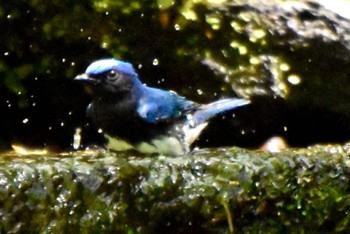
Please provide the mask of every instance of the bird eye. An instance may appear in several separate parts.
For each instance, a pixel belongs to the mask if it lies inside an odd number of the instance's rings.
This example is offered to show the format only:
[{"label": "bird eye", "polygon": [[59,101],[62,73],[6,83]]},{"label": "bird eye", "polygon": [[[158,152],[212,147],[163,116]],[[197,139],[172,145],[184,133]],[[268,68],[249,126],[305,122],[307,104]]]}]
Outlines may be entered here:
[{"label": "bird eye", "polygon": [[107,73],[107,78],[111,80],[116,80],[119,76],[120,75],[117,71],[113,70],[111,70],[111,71]]}]

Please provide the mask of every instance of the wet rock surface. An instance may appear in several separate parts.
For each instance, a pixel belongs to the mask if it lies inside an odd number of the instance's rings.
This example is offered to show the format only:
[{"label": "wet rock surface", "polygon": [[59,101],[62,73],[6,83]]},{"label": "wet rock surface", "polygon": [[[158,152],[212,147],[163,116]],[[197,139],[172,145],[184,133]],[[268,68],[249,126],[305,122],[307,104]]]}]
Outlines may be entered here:
[{"label": "wet rock surface", "polygon": [[267,233],[288,232],[340,232],[348,230],[350,218],[346,212],[349,208],[349,184],[350,174],[349,145],[342,146],[317,146],[301,150],[289,150],[279,154],[275,154],[231,148],[198,151],[188,156],[174,158],[162,156],[154,157],[123,154],[88,152],[80,152],[63,155],[29,156],[19,156],[15,154],[5,154],[1,156],[0,169],[0,230],[4,233],[50,233],[57,232],[104,233],[108,232],[135,233],[179,232],[204,233],[241,233],[262,231]]}]

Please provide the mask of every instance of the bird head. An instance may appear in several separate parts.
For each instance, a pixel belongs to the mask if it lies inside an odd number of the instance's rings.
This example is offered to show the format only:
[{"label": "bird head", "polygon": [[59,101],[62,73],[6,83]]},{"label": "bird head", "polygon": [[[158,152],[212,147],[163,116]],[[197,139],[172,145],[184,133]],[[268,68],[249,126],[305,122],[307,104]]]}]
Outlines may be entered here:
[{"label": "bird head", "polygon": [[74,80],[82,81],[93,86],[94,91],[101,91],[102,93],[106,93],[110,92],[115,93],[126,92],[130,91],[134,86],[139,87],[142,85],[138,78],[138,76],[133,67],[130,63],[125,62],[111,58],[105,59],[98,60],[90,64],[84,73],[76,76]]}]

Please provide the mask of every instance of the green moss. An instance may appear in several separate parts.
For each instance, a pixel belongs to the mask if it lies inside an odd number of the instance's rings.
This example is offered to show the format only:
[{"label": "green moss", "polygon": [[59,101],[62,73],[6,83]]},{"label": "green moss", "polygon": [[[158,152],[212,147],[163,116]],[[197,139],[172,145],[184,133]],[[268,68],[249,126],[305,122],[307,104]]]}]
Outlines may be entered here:
[{"label": "green moss", "polygon": [[25,231],[46,233],[63,232],[103,233],[112,231],[126,233],[155,233],[160,230],[173,233],[184,232],[212,232],[227,233],[233,230],[237,233],[261,231],[271,233],[292,232],[327,231],[333,232],[347,230],[349,223],[348,209],[350,196],[348,192],[350,160],[347,155],[345,146],[327,147],[316,146],[305,150],[292,150],[277,154],[271,154],[232,148],[211,151],[203,150],[187,156],[176,158],[162,156],[142,157],[124,155],[92,153],[88,155],[77,152],[69,156],[17,156],[3,155],[0,164],[1,185],[0,194],[0,226],[3,233]]}]

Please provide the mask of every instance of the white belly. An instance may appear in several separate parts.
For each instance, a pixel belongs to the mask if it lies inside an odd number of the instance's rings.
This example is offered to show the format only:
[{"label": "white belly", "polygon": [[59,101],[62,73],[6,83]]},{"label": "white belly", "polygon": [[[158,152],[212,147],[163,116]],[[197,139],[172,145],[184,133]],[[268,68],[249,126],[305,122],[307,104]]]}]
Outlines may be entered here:
[{"label": "white belly", "polygon": [[174,137],[162,137],[154,139],[150,144],[145,142],[135,145],[133,145],[125,141],[118,138],[111,137],[106,135],[108,140],[107,147],[112,150],[117,151],[124,151],[134,149],[140,152],[149,154],[154,153],[158,153],[166,155],[171,155],[178,156],[186,154],[189,150],[189,147],[182,145],[178,139]]}]

